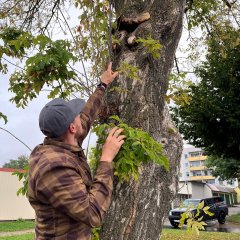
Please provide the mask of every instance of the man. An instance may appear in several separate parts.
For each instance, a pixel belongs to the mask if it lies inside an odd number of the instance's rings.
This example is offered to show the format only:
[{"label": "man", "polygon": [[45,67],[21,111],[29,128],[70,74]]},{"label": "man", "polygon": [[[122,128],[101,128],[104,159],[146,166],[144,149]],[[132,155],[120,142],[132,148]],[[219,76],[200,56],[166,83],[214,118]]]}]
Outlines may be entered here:
[{"label": "man", "polygon": [[29,201],[36,213],[36,239],[41,240],[55,239],[58,240],[84,240],[91,239],[91,227],[99,227],[110,204],[113,185],[113,169],[112,162],[124,141],[125,136],[120,134],[123,130],[115,127],[111,130],[103,147],[99,165],[94,179],[92,179],[89,167],[82,149],[81,145],[98,113],[99,108],[107,86],[111,83],[118,74],[112,71],[110,63],[108,69],[101,75],[101,82],[86,103],[80,99],[75,99],[68,102],[62,99],[55,99],[49,102],[42,110],[39,117],[39,125],[42,132],[47,136],[44,140],[43,144],[38,145],[31,154],[30,159],[28,194]]}]

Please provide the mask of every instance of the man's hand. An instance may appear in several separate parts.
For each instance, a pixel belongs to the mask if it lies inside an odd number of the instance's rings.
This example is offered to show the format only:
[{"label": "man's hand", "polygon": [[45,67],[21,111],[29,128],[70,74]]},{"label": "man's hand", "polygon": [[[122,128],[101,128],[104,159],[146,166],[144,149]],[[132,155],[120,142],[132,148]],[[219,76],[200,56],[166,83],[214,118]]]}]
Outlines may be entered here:
[{"label": "man's hand", "polygon": [[112,64],[111,62],[108,66],[107,70],[103,72],[103,74],[101,76],[101,82],[102,82],[108,85],[117,77],[119,73],[117,72],[113,72],[112,69]]},{"label": "man's hand", "polygon": [[119,151],[124,141],[123,139],[127,137],[124,135],[120,135],[120,133],[124,130],[115,126],[109,133],[109,134],[103,147],[101,156],[100,161],[103,161],[112,162],[115,157]]}]

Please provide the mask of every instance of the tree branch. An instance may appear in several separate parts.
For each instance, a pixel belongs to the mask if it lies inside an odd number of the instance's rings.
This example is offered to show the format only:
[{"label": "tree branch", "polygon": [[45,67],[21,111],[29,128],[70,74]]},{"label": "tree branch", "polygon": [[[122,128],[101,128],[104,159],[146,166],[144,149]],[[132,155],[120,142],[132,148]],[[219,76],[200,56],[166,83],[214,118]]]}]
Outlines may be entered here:
[{"label": "tree branch", "polygon": [[21,70],[25,70],[25,69],[15,64],[3,57],[1,58],[10,64],[21,69]]},{"label": "tree branch", "polygon": [[28,150],[32,151],[32,149],[21,140],[9,131],[1,127],[0,128],[0,129],[8,133],[9,134],[21,143],[27,148],[28,148]]},{"label": "tree branch", "polygon": [[[58,5],[58,8],[64,20],[71,35],[76,46],[77,48],[77,43],[75,37],[74,37],[70,27],[64,15]],[[85,77],[86,75],[86,80],[88,88],[89,88],[89,84],[87,83],[91,80],[88,79],[86,69],[84,63],[82,59],[80,59],[80,61],[82,65],[84,73]]]},{"label": "tree branch", "polygon": [[52,9],[52,13],[47,23],[44,27],[43,29],[43,33],[44,33],[50,23],[52,19],[55,14],[56,11],[54,10],[59,7],[60,0],[57,0],[54,5]]}]

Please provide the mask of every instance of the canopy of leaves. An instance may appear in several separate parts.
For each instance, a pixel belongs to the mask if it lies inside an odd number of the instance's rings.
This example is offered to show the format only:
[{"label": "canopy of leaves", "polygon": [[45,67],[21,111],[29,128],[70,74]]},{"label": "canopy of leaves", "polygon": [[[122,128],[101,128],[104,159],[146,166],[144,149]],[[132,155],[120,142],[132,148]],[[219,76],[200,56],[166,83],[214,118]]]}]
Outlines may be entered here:
[{"label": "canopy of leaves", "polygon": [[205,57],[208,50],[206,43],[207,38],[211,37],[219,39],[224,36],[215,32],[216,28],[228,28],[229,26],[240,29],[240,1],[232,0],[213,0],[203,1],[187,0],[186,3],[183,39],[179,46],[175,60],[175,65],[170,76],[169,81],[170,85],[167,97],[165,97],[168,102],[171,101],[177,105],[180,104],[187,104],[191,98],[191,97],[186,90],[195,79],[195,75],[194,73],[196,68]]},{"label": "canopy of leaves", "polygon": [[[223,158],[230,159],[237,159],[238,161],[232,161],[233,165],[230,164],[229,168],[235,168],[240,166],[240,107],[240,31],[230,27],[223,29],[215,29],[215,35],[222,37],[216,38],[209,37],[208,42],[208,52],[206,61],[202,65],[197,68],[196,72],[197,76],[201,79],[200,83],[192,85],[188,89],[191,99],[190,103],[177,107],[173,108],[175,121],[179,124],[180,131],[188,142],[198,147],[203,147],[208,155],[217,156],[219,160]],[[225,165],[225,172],[227,169],[228,165]]]},{"label": "canopy of leaves", "polygon": [[28,157],[24,155],[22,155],[17,158],[19,159],[14,160],[12,159],[8,162],[3,165],[3,168],[21,169],[22,169],[26,168],[24,167],[28,165]]},{"label": "canopy of leaves", "polygon": [[212,156],[208,157],[206,164],[207,167],[212,168],[214,169],[213,174],[214,176],[219,177],[223,180],[228,180],[236,178],[237,178],[239,182],[240,178],[240,168],[239,159],[229,158],[220,158],[217,156]]}]

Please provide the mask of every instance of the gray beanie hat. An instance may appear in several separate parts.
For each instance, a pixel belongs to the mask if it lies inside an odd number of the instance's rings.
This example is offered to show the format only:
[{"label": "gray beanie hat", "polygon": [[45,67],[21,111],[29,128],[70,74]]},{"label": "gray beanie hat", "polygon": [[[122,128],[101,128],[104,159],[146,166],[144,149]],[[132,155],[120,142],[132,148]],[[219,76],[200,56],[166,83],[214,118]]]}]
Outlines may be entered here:
[{"label": "gray beanie hat", "polygon": [[56,98],[51,101],[44,106],[40,113],[39,118],[39,126],[44,135],[45,135],[52,138],[57,138],[63,135],[67,130],[70,125],[74,120],[77,115],[81,112],[86,102],[82,99],[74,99],[70,101],[66,101],[60,98]]}]

